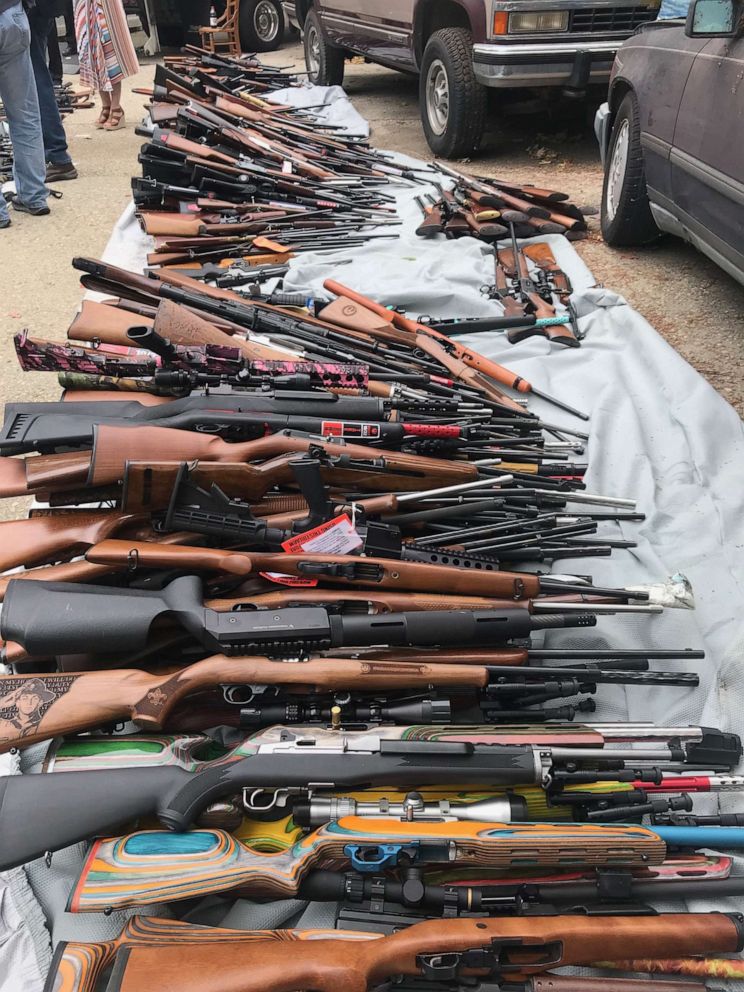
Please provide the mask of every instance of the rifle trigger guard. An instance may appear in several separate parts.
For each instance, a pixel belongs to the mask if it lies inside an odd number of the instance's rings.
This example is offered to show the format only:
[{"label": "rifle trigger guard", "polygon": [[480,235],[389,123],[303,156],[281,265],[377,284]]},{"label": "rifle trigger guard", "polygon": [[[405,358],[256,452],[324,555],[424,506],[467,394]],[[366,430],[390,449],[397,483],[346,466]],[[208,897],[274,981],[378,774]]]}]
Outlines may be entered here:
[{"label": "rifle trigger guard", "polygon": [[359,872],[367,873],[389,868],[397,865],[402,854],[411,855],[415,861],[418,844],[409,845],[393,844],[379,844],[369,847],[353,844],[345,845],[344,854],[348,858],[353,869]]}]

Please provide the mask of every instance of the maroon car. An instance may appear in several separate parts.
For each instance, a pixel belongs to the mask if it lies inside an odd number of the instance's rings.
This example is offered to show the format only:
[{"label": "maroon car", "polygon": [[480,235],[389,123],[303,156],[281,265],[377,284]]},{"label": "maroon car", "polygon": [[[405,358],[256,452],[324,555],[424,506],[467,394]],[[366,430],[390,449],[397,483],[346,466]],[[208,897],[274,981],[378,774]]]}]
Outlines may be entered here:
[{"label": "maroon car", "polygon": [[346,55],[357,54],[381,65],[419,75],[421,118],[427,140],[434,153],[448,158],[466,155],[478,148],[485,128],[488,89],[558,87],[580,96],[591,85],[607,81],[616,51],[638,26],[656,18],[660,0],[284,0],[284,13],[303,30],[306,62],[310,80],[323,85],[342,83]]},{"label": "maroon car", "polygon": [[733,0],[694,0],[686,20],[660,21],[641,30],[620,48],[613,69],[608,100],[597,112],[595,123],[605,169],[602,203],[602,232],[607,243],[618,246],[643,244],[666,232],[688,240],[739,281],[744,283],[744,10]]}]

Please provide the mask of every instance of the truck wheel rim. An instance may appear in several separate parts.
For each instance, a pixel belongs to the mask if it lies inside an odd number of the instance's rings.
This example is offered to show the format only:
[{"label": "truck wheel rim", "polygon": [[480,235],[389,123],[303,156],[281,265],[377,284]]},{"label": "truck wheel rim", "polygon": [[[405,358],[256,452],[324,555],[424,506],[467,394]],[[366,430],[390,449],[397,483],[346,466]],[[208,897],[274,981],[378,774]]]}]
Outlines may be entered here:
[{"label": "truck wheel rim", "polygon": [[433,132],[438,135],[442,134],[447,126],[449,115],[449,85],[446,71],[442,62],[437,59],[432,62],[428,70],[426,82],[426,106],[428,119]]},{"label": "truck wheel rim", "polygon": [[625,119],[621,124],[614,146],[611,160],[609,164],[606,197],[606,214],[610,220],[614,219],[619,207],[626,172],[630,137],[629,121]]},{"label": "truck wheel rim", "polygon": [[317,76],[320,68],[320,41],[318,33],[314,26],[307,28],[307,66],[309,74],[313,76]]},{"label": "truck wheel rim", "polygon": [[278,35],[279,21],[277,10],[273,3],[268,0],[260,0],[255,9],[253,18],[255,31],[258,37],[263,41],[267,43],[273,42]]}]

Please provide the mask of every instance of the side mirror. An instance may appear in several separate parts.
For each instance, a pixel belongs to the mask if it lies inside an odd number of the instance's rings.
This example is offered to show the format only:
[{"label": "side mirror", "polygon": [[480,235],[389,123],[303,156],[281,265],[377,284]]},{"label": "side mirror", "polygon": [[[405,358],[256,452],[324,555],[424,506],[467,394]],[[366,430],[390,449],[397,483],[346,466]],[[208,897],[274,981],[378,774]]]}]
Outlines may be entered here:
[{"label": "side mirror", "polygon": [[734,0],[692,0],[687,15],[685,30],[685,34],[690,37],[731,37],[735,34],[737,14],[737,7]]}]

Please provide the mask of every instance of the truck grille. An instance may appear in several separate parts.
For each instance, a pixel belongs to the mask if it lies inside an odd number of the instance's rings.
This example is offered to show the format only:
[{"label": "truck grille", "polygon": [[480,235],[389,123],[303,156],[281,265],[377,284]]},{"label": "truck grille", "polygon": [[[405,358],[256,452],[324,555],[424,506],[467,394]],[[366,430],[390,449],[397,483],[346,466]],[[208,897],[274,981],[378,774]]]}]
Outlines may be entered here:
[{"label": "truck grille", "polygon": [[629,36],[640,25],[657,19],[658,7],[636,6],[634,7],[590,7],[574,9],[571,13],[570,30],[577,33],[591,33],[598,34],[618,32]]}]

